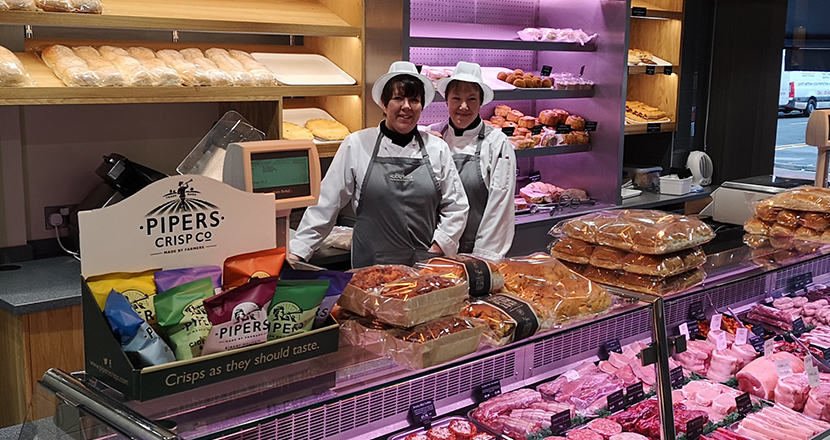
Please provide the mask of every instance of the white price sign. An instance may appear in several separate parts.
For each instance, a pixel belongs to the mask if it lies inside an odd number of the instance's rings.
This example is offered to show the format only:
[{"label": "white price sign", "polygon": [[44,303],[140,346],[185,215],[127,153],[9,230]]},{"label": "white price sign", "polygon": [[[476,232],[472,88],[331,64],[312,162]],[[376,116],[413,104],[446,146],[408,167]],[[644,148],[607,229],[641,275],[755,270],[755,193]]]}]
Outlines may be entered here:
[{"label": "white price sign", "polygon": [[792,365],[789,359],[780,359],[775,361],[775,364],[778,377],[781,378],[787,377],[792,375],[793,373],[792,369]]},{"label": "white price sign", "polygon": [[747,343],[748,337],[748,330],[745,328],[737,328],[736,331],[736,335],[734,344],[739,345],[744,345]]},{"label": "white price sign", "polygon": [[716,339],[716,346],[718,351],[722,351],[727,349],[727,343],[726,332],[721,331],[721,332],[717,334]]},{"label": "white price sign", "polygon": [[809,382],[811,388],[815,388],[819,386],[820,382],[819,372],[817,367],[806,368],[806,370]]},{"label": "white price sign", "polygon": [[774,353],[775,344],[774,343],[774,339],[770,338],[771,339],[766,340],[764,346],[764,356],[767,357],[772,356]]},{"label": "white price sign", "polygon": [[580,378],[580,374],[575,370],[569,370],[564,373],[564,374],[568,381],[569,382],[576,380]]},{"label": "white price sign", "polygon": [[679,329],[680,334],[685,336],[688,341],[690,339],[689,335],[689,331],[687,323],[684,323],[680,324]]},{"label": "white price sign", "polygon": [[711,318],[710,329],[716,330],[720,330],[721,329],[722,319],[722,314],[714,314]]},{"label": "white price sign", "polygon": [[813,359],[812,355],[808,355],[804,357],[805,370],[809,370],[809,369],[814,367]]}]

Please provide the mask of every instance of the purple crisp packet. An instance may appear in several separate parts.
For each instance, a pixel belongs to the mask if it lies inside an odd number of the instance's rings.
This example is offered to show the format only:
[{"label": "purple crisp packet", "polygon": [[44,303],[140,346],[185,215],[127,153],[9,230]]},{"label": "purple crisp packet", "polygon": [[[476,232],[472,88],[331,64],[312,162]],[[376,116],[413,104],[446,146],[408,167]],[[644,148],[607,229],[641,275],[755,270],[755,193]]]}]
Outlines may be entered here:
[{"label": "purple crisp packet", "polygon": [[217,294],[221,292],[221,286],[222,268],[218,266],[202,266],[200,267],[190,268],[158,271],[154,273],[154,279],[158,293],[168,290],[174,287],[204,278],[210,277],[215,290]]}]

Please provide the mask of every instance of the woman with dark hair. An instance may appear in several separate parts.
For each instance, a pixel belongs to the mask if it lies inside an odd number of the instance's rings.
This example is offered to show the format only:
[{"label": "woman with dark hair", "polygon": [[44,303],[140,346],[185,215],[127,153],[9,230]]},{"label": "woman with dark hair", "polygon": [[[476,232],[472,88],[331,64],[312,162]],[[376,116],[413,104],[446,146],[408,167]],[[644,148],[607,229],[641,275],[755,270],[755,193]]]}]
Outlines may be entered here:
[{"label": "woman with dark hair", "polygon": [[459,245],[459,253],[471,253],[492,259],[502,259],[511,247],[514,235],[514,203],[516,164],[514,149],[505,134],[484,124],[479,114],[481,107],[493,100],[494,94],[491,88],[485,84],[478,64],[461,61],[457,65],[452,75],[439,81],[438,90],[445,97],[449,112],[449,120],[429,127],[430,131],[439,133],[449,146],[469,202],[468,220]]},{"label": "woman with dark hair", "polygon": [[410,264],[433,256],[455,254],[465,225],[468,207],[467,199],[447,144],[438,138],[418,131],[417,125],[423,108],[433,100],[435,91],[430,80],[419,74],[413,63],[400,61],[392,64],[388,73],[380,77],[373,86],[372,98],[384,111],[386,118],[379,126],[365,129],[350,135],[342,142],[322,183],[318,204],[307,209],[290,247],[293,258],[309,259],[322,240],[330,233],[338,212],[350,201],[357,215],[352,244],[352,267],[361,267],[377,264]]}]

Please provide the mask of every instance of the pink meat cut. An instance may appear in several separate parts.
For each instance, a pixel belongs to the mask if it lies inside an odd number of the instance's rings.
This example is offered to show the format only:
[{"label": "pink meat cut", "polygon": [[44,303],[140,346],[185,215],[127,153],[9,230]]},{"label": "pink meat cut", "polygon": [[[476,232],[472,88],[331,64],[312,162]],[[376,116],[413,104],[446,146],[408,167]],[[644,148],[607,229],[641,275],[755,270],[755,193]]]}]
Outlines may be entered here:
[{"label": "pink meat cut", "polygon": [[773,400],[775,388],[778,383],[778,377],[775,364],[775,360],[785,359],[789,360],[794,374],[803,373],[805,370],[803,361],[788,352],[779,352],[767,357],[758,358],[747,365],[737,373],[736,377],[739,383],[740,390],[768,400]]},{"label": "pink meat cut", "polygon": [[707,377],[717,382],[726,382],[739,370],[742,362],[737,357],[733,356],[731,351],[727,350],[719,351],[713,351],[709,369],[706,374]]},{"label": "pink meat cut", "polygon": [[795,410],[800,411],[804,408],[810,389],[808,378],[806,374],[796,374],[786,377],[780,378],[774,392],[774,400],[776,404],[782,405]]}]

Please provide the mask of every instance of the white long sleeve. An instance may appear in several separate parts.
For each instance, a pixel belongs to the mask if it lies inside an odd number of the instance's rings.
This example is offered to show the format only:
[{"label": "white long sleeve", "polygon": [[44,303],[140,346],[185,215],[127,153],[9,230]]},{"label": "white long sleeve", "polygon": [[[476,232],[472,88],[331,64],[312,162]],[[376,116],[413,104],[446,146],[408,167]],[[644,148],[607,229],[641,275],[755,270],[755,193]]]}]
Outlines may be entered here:
[{"label": "white long sleeve", "polygon": [[[492,130],[483,141],[481,152],[481,171],[484,182],[489,188],[488,199],[476,237],[473,253],[489,259],[500,259],[504,257],[512,245],[515,232],[514,198],[516,181],[516,159],[514,150],[507,137],[499,130]],[[445,130],[446,123],[432,125],[428,129],[440,132],[444,130],[444,139],[448,144],[452,153],[475,154],[481,124],[474,128],[465,131],[461,136],[457,136],[451,128]]]},{"label": "white long sleeve", "polygon": [[[350,201],[356,212],[360,201],[363,182],[379,132],[379,127],[372,127],[349,135],[341,144],[321,184],[321,192],[318,204],[307,209],[298,228],[296,236],[290,243],[291,252],[307,260],[334,226],[337,214],[344,205]],[[465,227],[468,207],[468,202],[448,148],[445,142],[433,136],[423,135],[426,150],[434,173],[439,182],[442,199],[437,227],[433,239],[448,256],[457,253],[458,243]],[[378,152],[378,157],[397,157],[420,158],[421,153],[416,139],[403,147],[393,144],[390,139],[383,137]]]}]

